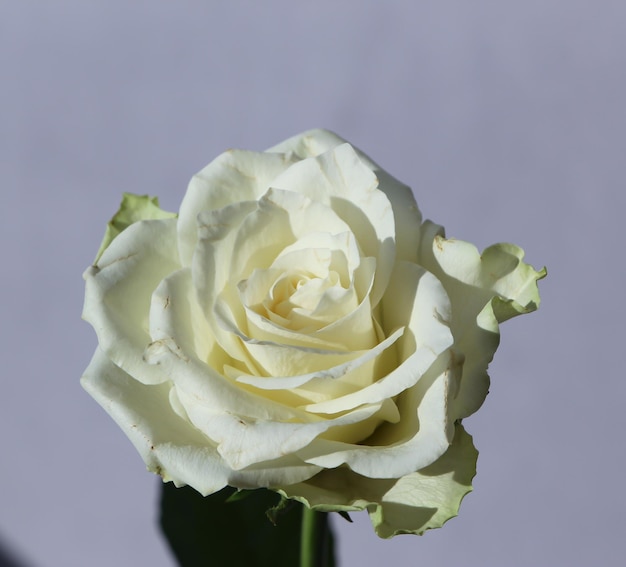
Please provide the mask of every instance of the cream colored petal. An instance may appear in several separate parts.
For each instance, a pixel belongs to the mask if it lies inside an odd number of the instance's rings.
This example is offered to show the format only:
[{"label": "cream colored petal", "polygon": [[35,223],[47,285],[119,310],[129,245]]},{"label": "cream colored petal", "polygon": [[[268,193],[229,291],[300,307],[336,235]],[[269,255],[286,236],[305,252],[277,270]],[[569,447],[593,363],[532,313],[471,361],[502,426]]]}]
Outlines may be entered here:
[{"label": "cream colored petal", "polygon": [[197,237],[197,218],[200,213],[220,209],[234,203],[257,200],[270,186],[272,180],[294,162],[286,155],[238,150],[231,150],[222,154],[193,177],[181,205],[179,216],[178,234],[181,263],[186,266],[191,263]]},{"label": "cream colored petal", "polygon": [[152,295],[150,315],[150,328],[151,342],[161,341],[176,345],[182,356],[189,357],[193,356],[217,369],[231,361],[220,348],[216,341],[211,329],[198,302],[192,280],[191,269],[187,267],[174,272],[164,279]]},{"label": "cream colored petal", "polygon": [[307,405],[307,410],[313,412],[338,413],[368,403],[375,403],[381,400],[391,398],[411,387],[428,371],[437,358],[454,343],[447,319],[450,312],[450,303],[444,289],[434,276],[414,264],[400,261],[396,266],[388,292],[382,304],[383,322],[386,334],[391,334],[396,328],[406,325],[406,330],[396,345],[398,359],[396,367],[388,375],[358,392],[317,404]]},{"label": "cream colored petal", "polygon": [[[356,147],[351,145],[363,163],[374,172],[379,182],[379,189],[385,193],[392,206],[396,228],[396,256],[398,260],[416,262],[418,253],[422,218],[413,194],[410,188],[396,179],[377,164],[368,156]],[[334,149],[347,141],[329,130],[317,129],[307,131],[293,137],[269,149],[268,152],[292,152],[300,159],[315,157]]]},{"label": "cream colored petal", "polygon": [[[313,349],[299,349],[283,347],[276,345],[271,349],[264,345],[269,352],[264,354],[275,354],[277,359],[283,358],[282,364],[288,369],[297,370],[299,374],[293,374],[261,376],[241,375],[237,377],[237,381],[265,390],[297,388],[314,379],[323,380],[338,380],[362,367],[382,354],[384,350],[391,347],[403,333],[402,328],[370,350],[363,352],[354,352],[342,355],[331,351],[317,351]],[[317,365],[317,369],[310,368]]]},{"label": "cream colored petal", "polygon": [[429,465],[439,458],[447,449],[451,441],[453,433],[453,424],[448,417],[447,405],[449,396],[450,383],[458,380],[454,374],[455,368],[450,366],[440,371],[446,356],[442,354],[442,364],[435,364],[425,374],[421,376],[415,385],[404,391],[397,403],[401,418],[400,422],[379,428],[374,435],[367,440],[367,444],[353,444],[317,439],[296,454],[305,461],[326,468],[334,468],[345,464],[356,473],[372,478],[396,478]]},{"label": "cream colored petal", "polygon": [[299,456],[296,452],[317,437],[330,429],[365,421],[380,410],[381,404],[360,408],[340,417],[310,421],[313,416],[308,416],[309,421],[304,422],[295,420],[289,421],[254,419],[224,410],[214,411],[198,400],[197,394],[190,395],[179,389],[178,393],[181,401],[195,426],[218,444],[218,451],[231,468],[239,470],[267,461],[290,455]]},{"label": "cream colored petal", "polygon": [[149,470],[158,474],[166,481],[173,481],[177,486],[190,485],[204,495],[215,492],[228,485],[243,488],[252,488],[304,481],[318,472],[320,468],[305,464],[291,456],[264,463],[254,469],[235,471],[228,467],[217,451],[214,443],[194,427],[191,423],[174,412],[169,402],[171,386],[167,384],[147,385],[139,383],[112,363],[101,351],[97,350],[81,381],[84,388],[111,416],[129,438],[145,462]]},{"label": "cream colored petal", "polygon": [[158,368],[146,364],[142,358],[144,349],[151,341],[149,333],[149,315],[151,295],[163,278],[180,267],[176,245],[176,219],[140,221],[131,225],[115,238],[104,252],[97,264],[89,268],[84,275],[86,286],[83,318],[93,326],[97,334],[100,347],[114,363],[139,380],[147,384],[160,383],[166,379]]},{"label": "cream colored petal", "polygon": [[293,153],[300,159],[304,159],[317,156],[347,142],[342,138],[330,131],[322,129],[313,129],[294,136],[268,149],[267,152],[273,152],[289,154]]},{"label": "cream colored petal", "polygon": [[386,195],[378,189],[378,180],[372,171],[363,163],[350,145],[345,144],[315,158],[310,158],[299,162],[289,168],[272,182],[272,186],[278,188],[297,192],[332,208],[339,217],[345,221],[355,235],[363,255],[375,257],[377,261],[377,272],[371,300],[373,307],[377,304],[385,290],[395,260],[395,236],[396,232],[392,207]]},{"label": "cream colored petal", "polygon": [[456,516],[463,497],[472,490],[471,482],[476,470],[477,452],[470,437],[458,423],[452,445],[439,459],[427,467],[398,478],[372,479],[356,474],[345,467],[323,471],[306,482],[291,486],[278,487],[279,493],[302,502],[309,507],[321,511],[335,511],[368,510],[376,532],[380,537],[387,538],[404,533],[422,534],[426,530],[440,527],[449,519]]},{"label": "cream colored petal", "polygon": [[[268,267],[284,248],[302,235],[321,230],[337,234],[346,232],[349,228],[325,206],[311,201],[302,195],[285,191],[269,190],[257,205],[245,204],[234,205],[211,213],[202,213],[199,218],[201,229],[193,266],[193,276],[200,303],[220,345],[232,356],[250,365],[248,360],[241,352],[241,345],[233,334],[233,329],[244,330],[245,315],[240,299],[233,295],[236,285],[256,269]],[[360,332],[354,334],[356,339],[368,331],[367,327],[359,326]]]},{"label": "cream colored petal", "polygon": [[[284,248],[273,263],[271,267],[285,269],[293,267],[297,255],[308,250],[315,251],[318,255],[323,250],[328,250],[330,255],[329,262],[329,267],[342,275],[342,283],[346,288],[354,272],[361,263],[361,258],[357,243],[353,233],[348,231],[342,233],[334,234],[327,232],[314,231],[300,236],[296,242]],[[318,257],[318,261],[323,260]]]},{"label": "cream colored petal", "polygon": [[217,342],[232,357],[250,366],[251,364],[238,338],[215,322],[214,309],[220,292],[230,284],[232,255],[239,228],[248,215],[257,210],[257,202],[251,201],[233,204],[215,211],[201,213],[198,218],[199,227],[197,248],[192,262],[192,278],[198,302]]},{"label": "cream colored petal", "polygon": [[189,414],[186,400],[191,399],[194,404],[199,404],[208,412],[226,413],[256,420],[297,421],[306,421],[315,419],[304,411],[289,407],[253,393],[242,388],[222,373],[223,369],[215,369],[191,353],[187,353],[171,338],[154,341],[147,347],[145,357],[149,363],[159,367],[164,375],[175,384],[179,400]]},{"label": "cream colored petal", "polygon": [[459,240],[445,238],[443,228],[427,221],[423,226],[422,245],[420,251],[420,262],[441,280],[452,301],[452,313],[451,324],[455,342],[455,350],[466,358],[458,394],[451,403],[451,417],[456,418],[466,417],[478,409],[485,399],[489,386],[487,367],[494,354],[499,342],[499,323],[513,316],[535,310],[539,303],[537,281],[545,276],[545,270],[537,271],[523,261],[523,251],[514,245],[502,244],[489,247],[481,255],[473,245]]},{"label": "cream colored petal", "polygon": [[310,233],[325,232],[332,234],[340,234],[350,231],[350,227],[328,206],[297,193],[273,188],[266,192],[258,202],[258,209],[248,216],[240,226],[233,246],[230,273],[233,281],[247,278],[255,268],[269,268],[284,249]]},{"label": "cream colored petal", "polygon": [[[246,313],[246,320],[245,324],[231,313],[224,313],[222,319],[225,326],[233,332],[247,325],[247,336],[252,339],[267,342],[274,342],[289,345],[346,351],[362,350],[371,348],[379,342],[379,338],[369,301],[368,294],[372,284],[375,271],[375,259],[365,258],[355,272],[354,279],[355,291],[359,297],[364,298],[354,310],[338,320],[325,326],[305,332],[289,329],[287,320],[281,321],[278,317],[268,318],[249,308],[245,309]],[[224,302],[230,304],[236,300],[232,298]]]}]

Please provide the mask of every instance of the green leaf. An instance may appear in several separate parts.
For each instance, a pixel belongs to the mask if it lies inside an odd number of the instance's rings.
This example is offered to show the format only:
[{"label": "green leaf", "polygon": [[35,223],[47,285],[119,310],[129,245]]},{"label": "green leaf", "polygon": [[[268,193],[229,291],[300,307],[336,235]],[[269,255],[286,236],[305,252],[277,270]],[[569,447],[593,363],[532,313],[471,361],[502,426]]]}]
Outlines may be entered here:
[{"label": "green leaf", "polygon": [[158,198],[145,195],[137,195],[129,193],[124,193],[118,210],[107,225],[104,237],[94,262],[97,263],[103,253],[113,240],[125,229],[136,222],[144,220],[170,218],[177,217],[176,213],[168,212],[160,209]]},{"label": "green leaf", "polygon": [[[302,505],[298,503],[294,506],[283,506],[275,517],[277,525],[273,525],[266,514],[271,509],[279,508],[283,499],[275,492],[263,489],[245,491],[246,497],[231,499],[232,495],[237,493],[236,489],[228,487],[217,493],[204,497],[190,487],[177,488],[171,483],[164,483],[162,491],[160,524],[181,567],[269,567],[294,567],[299,564],[302,515]],[[320,567],[333,567],[332,555],[333,539],[325,517],[326,523],[322,532],[328,536],[327,543],[330,549],[331,561],[320,563]]]}]

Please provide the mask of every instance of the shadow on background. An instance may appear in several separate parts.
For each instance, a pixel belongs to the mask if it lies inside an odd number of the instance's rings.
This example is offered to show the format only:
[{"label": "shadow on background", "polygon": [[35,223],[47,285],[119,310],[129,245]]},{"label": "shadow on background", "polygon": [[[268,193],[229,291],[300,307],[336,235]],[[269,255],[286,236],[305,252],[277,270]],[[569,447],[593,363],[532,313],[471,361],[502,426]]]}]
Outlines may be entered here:
[{"label": "shadow on background", "polygon": [[0,537],[0,567],[31,567],[31,564],[25,562],[20,558],[18,558],[18,554],[13,551],[9,545]]}]

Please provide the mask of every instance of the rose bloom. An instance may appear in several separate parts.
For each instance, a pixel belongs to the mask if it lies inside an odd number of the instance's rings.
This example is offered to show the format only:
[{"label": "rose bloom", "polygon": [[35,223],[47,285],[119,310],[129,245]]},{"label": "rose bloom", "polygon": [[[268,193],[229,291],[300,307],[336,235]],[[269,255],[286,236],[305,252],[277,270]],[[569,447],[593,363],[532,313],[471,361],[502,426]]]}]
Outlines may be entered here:
[{"label": "rose bloom", "polygon": [[229,485],[238,488],[267,487],[317,510],[368,510],[378,535],[386,537],[438,527],[457,513],[461,499],[471,488],[477,453],[459,421],[479,409],[488,391],[487,367],[499,342],[498,324],[511,316],[535,310],[539,301],[536,281],[544,275],[523,262],[523,250],[510,244],[493,245],[480,254],[473,245],[445,237],[442,227],[422,219],[411,190],[335,134],[316,129],[294,137],[264,152],[229,150],[192,178],[177,216],[159,209],[156,199],[127,195],[109,227],[96,262],[86,270],[84,317],[97,332],[99,345],[81,383],[123,429],[152,471],[178,486],[190,485],[205,496]]}]

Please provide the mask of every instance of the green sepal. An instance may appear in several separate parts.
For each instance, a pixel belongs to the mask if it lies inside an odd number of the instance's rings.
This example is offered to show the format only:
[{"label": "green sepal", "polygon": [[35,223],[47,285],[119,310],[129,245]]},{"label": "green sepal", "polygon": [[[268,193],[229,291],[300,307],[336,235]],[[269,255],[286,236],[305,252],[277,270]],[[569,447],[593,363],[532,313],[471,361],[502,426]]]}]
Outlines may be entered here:
[{"label": "green sepal", "polygon": [[244,499],[251,495],[253,492],[252,490],[236,489],[231,495],[226,498],[225,502],[227,503],[236,502]]},{"label": "green sepal", "polygon": [[103,239],[94,262],[96,264],[106,249],[115,238],[130,225],[142,220],[173,218],[178,214],[165,211],[160,208],[158,198],[145,195],[137,195],[130,193],[123,193],[122,201],[118,210],[108,223]]},{"label": "green sepal", "polygon": [[279,500],[277,504],[273,506],[266,510],[266,516],[274,526],[278,525],[278,518],[289,510],[296,502],[285,497],[281,495]]}]

